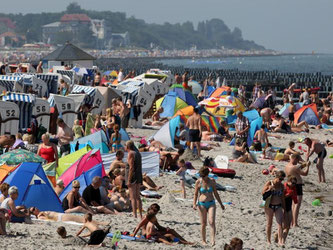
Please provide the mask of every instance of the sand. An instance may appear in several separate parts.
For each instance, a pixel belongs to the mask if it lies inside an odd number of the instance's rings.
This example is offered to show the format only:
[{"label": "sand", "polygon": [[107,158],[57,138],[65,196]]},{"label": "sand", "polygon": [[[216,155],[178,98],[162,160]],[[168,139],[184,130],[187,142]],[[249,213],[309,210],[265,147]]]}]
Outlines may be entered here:
[{"label": "sand", "polygon": [[[277,244],[273,243],[270,247],[266,244],[265,235],[265,229],[266,221],[263,209],[259,208],[261,200],[261,191],[264,184],[270,177],[261,174],[262,169],[266,168],[273,163],[280,169],[284,169],[285,162],[279,162],[264,160],[257,164],[230,163],[230,168],[237,170],[237,178],[232,179],[224,178],[218,178],[217,182],[226,185],[237,187],[237,192],[219,192],[222,202],[232,202],[232,205],[226,205],[226,210],[222,211],[220,207],[217,208],[216,224],[217,228],[216,245],[214,249],[220,249],[234,237],[240,237],[244,242],[244,248],[252,249],[278,249]],[[315,207],[310,204],[318,196],[332,195],[333,160],[326,157],[325,162],[327,184],[319,184],[317,180],[317,172],[315,166],[311,165],[309,175],[303,179],[305,183],[303,200],[299,220],[300,228],[291,229],[284,249],[333,249],[333,218],[332,214],[333,206],[331,197],[325,203],[325,196],[321,206]],[[181,193],[173,191],[181,190],[176,175],[164,175],[154,179],[158,185],[165,185],[160,192],[163,196],[160,200],[152,199],[147,199],[143,205],[145,210],[150,204],[157,202],[161,205],[161,212],[157,217],[161,225],[172,228],[182,235],[189,241],[200,243],[200,224],[198,212],[192,209],[192,201],[194,189],[186,188],[187,199],[183,200],[175,199],[181,197]],[[81,249],[76,246],[65,246],[56,233],[56,228],[61,225],[65,226],[70,234],[74,235],[79,229],[79,225],[72,225],[56,222],[34,222],[34,225],[20,224],[11,224],[10,229],[13,235],[9,237],[0,237],[1,249]],[[95,219],[102,221],[110,222],[112,227],[111,231],[133,231],[138,221],[127,213],[118,216],[110,215],[96,215]],[[120,240],[118,249],[190,249],[194,247],[180,245],[170,246],[154,243],[143,243]],[[296,140],[301,137],[305,138],[306,134],[294,134],[292,135],[282,135],[281,139],[269,138],[274,146],[286,147],[291,139]],[[221,143],[221,147],[208,151],[203,151],[204,156],[215,156],[219,154],[231,156],[232,148],[225,143]],[[311,130],[310,137],[316,138],[322,141],[333,138],[332,132],[323,130]],[[148,136],[156,131],[145,129],[128,129],[135,135],[143,135]],[[192,162],[193,166],[198,169],[203,163],[198,160]],[[204,247],[199,244],[195,249],[210,249],[210,247]],[[111,239],[105,239],[106,246],[110,247]],[[327,148],[328,155],[333,154],[333,148]],[[273,232],[278,228],[274,220],[273,227]],[[207,235],[209,240],[209,226]]]}]

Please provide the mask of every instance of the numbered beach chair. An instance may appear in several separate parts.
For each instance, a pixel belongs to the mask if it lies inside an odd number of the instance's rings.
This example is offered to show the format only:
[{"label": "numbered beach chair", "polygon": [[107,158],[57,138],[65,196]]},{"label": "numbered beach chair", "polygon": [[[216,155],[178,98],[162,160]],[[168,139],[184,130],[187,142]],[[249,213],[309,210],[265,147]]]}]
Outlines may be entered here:
[{"label": "numbered beach chair", "polygon": [[0,133],[1,135],[6,134],[10,134],[14,135],[18,133],[19,127],[19,115],[20,111],[18,106],[17,104],[12,102],[0,101]]},{"label": "numbered beach chair", "polygon": [[51,115],[50,132],[52,133],[56,133],[56,130],[57,126],[55,121],[60,116],[69,127],[73,127],[75,119],[76,119],[77,115],[75,111],[75,104],[73,99],[68,97],[59,95],[51,94],[48,100],[49,103],[51,108],[50,111],[51,111]]},{"label": "numbered beach chair", "polygon": [[48,101],[41,98],[36,98],[36,101],[32,111],[32,113],[36,118],[38,122],[39,125],[41,125],[47,129],[47,131],[49,131],[50,123],[50,105]]},{"label": "numbered beach chair", "polygon": [[16,103],[19,108],[19,131],[23,131],[30,127],[32,118],[32,110],[36,99],[34,95],[19,93],[10,92],[3,96],[3,101]]}]

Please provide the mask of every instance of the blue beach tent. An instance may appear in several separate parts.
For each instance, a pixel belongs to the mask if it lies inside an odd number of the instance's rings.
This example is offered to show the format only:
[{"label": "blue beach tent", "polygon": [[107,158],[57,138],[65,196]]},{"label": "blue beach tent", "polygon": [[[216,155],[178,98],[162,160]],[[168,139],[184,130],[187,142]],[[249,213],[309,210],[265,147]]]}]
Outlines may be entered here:
[{"label": "blue beach tent", "polygon": [[177,126],[178,128],[180,124],[180,116],[177,116],[173,118],[161,127],[153,136],[154,140],[159,141],[164,145],[167,147],[174,147],[174,140],[176,133]]},{"label": "blue beach tent", "polygon": [[[80,189],[79,191],[82,196],[82,194],[85,188],[91,184],[92,180],[95,176],[99,176],[102,177],[103,169],[103,163],[100,163],[98,164],[87,171],[83,173],[72,181],[77,180],[80,182]],[[65,197],[72,189],[72,182],[69,184],[68,184],[60,195],[59,197],[61,201],[65,198]]]},{"label": "blue beach tent", "polygon": [[59,199],[49,181],[40,163],[34,163],[24,162],[3,181],[12,186],[17,186],[19,193],[19,195],[16,201],[15,200],[16,205],[23,205],[27,207],[36,207],[42,211],[48,211],[63,212],[63,210]]}]

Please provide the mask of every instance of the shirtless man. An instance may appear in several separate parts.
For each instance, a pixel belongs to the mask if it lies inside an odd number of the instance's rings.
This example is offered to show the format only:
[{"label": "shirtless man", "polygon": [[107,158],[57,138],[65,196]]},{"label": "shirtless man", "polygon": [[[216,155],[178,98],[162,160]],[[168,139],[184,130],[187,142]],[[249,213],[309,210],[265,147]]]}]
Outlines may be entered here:
[{"label": "shirtless man", "polygon": [[16,140],[16,137],[13,135],[1,135],[0,138],[0,148],[5,148],[6,152],[10,149],[9,148],[13,146]]},{"label": "shirtless man", "polygon": [[[41,212],[37,207],[30,207],[29,210],[30,214],[34,215],[35,216],[39,219],[44,220],[50,220],[58,222],[64,222],[69,221],[79,223],[85,223],[85,220],[83,216],[73,215],[75,214],[59,213],[51,211],[45,211]],[[99,225],[107,225],[107,223],[100,222],[96,221],[92,221],[95,223]]]},{"label": "shirtless man", "polygon": [[78,231],[79,232],[75,235],[78,236],[85,230],[83,229],[88,229],[89,231],[89,233],[88,234],[83,236],[83,237],[87,237],[90,236],[90,238],[87,244],[90,245],[101,245],[108,233],[109,233],[110,227],[106,228],[108,229],[103,230],[99,228],[97,223],[95,223],[92,219],[92,214],[90,213],[84,215],[84,219],[85,221],[83,227]]},{"label": "shirtless man", "polygon": [[126,149],[128,153],[128,157],[127,160],[128,164],[126,166],[126,171],[125,180],[129,190],[132,207],[133,216],[137,219],[137,207],[139,210],[140,218],[142,218],[142,202],[140,196],[140,188],[143,183],[142,168],[142,160],[140,152],[135,148],[134,143],[132,140],[126,142]]},{"label": "shirtless man", "polygon": [[272,109],[268,108],[264,108],[260,111],[260,115],[263,119],[263,123],[266,124],[266,127],[269,123],[270,125],[271,120],[271,116],[273,112]]},{"label": "shirtless man", "polygon": [[186,125],[189,129],[189,135],[190,147],[193,152],[194,146],[196,146],[197,150],[197,154],[200,158],[201,155],[201,151],[200,144],[202,132],[201,129],[201,117],[199,113],[199,109],[198,108],[194,108],[194,112],[189,118],[187,121]]},{"label": "shirtless man", "polygon": [[318,154],[318,156],[314,161],[315,164],[316,162],[316,166],[318,171],[319,182],[326,182],[325,178],[324,163],[324,159],[327,155],[327,152],[325,148],[325,145],[321,143],[317,140],[312,139],[308,138],[306,138],[305,137],[304,142],[308,147],[306,158],[307,162],[308,161],[310,156],[314,153]]},{"label": "shirtless man", "polygon": [[298,217],[303,195],[303,181],[301,176],[307,176],[309,171],[310,162],[304,163],[300,166],[297,166],[300,160],[300,156],[297,154],[292,154],[290,157],[290,162],[286,165],[285,170],[286,176],[295,176],[297,180],[296,189],[298,202],[295,204],[293,201],[292,214],[292,226],[294,227],[298,227]]},{"label": "shirtless man", "polygon": [[264,149],[268,146],[269,142],[268,140],[268,136],[265,130],[266,128],[267,127],[263,124],[261,127],[261,129],[256,131],[256,134],[255,132],[254,138],[261,143],[262,150],[263,149]]}]

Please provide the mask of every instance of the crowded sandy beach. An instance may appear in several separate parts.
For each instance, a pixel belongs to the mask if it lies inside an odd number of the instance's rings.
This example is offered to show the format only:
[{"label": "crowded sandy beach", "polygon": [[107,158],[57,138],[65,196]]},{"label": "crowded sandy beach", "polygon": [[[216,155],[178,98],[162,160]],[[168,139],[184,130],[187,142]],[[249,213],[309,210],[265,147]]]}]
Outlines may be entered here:
[{"label": "crowded sandy beach", "polygon": [[[332,196],[333,122],[331,118],[333,97],[331,92],[322,93],[316,85],[304,87],[301,83],[290,83],[281,91],[276,91],[278,86],[268,86],[257,83],[247,86],[211,77],[198,81],[187,71],[175,73],[165,69],[150,69],[142,74],[117,68],[103,73],[93,63],[94,57],[69,42],[48,55],[37,65],[14,64],[3,63],[0,69],[0,87],[2,92],[0,104],[1,124],[0,148],[0,232],[3,249],[80,249],[84,247],[94,247],[120,249],[193,249],[332,249]],[[72,54],[81,55],[76,58],[68,58]]]}]

